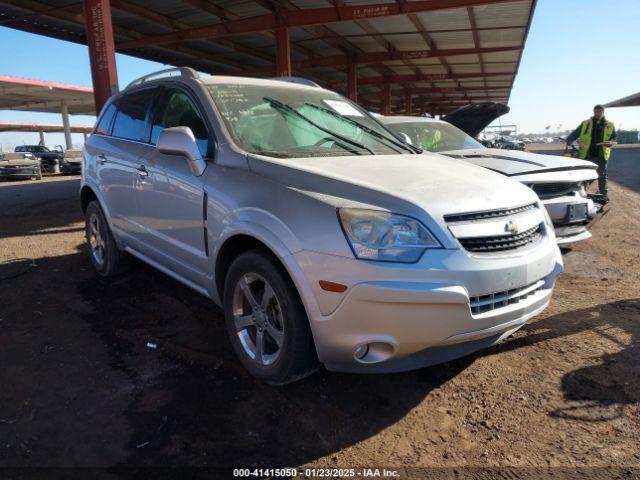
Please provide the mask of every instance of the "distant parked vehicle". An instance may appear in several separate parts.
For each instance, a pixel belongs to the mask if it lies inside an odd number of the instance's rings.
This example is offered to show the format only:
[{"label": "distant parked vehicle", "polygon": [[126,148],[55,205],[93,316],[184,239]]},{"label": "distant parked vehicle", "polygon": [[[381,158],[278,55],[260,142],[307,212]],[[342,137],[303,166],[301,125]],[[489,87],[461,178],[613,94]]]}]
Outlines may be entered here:
[{"label": "distant parked vehicle", "polygon": [[40,167],[42,172],[51,173],[55,172],[60,165],[61,161],[64,157],[64,153],[59,151],[52,150],[44,146],[38,145],[22,145],[16,147],[14,151],[17,153],[30,153],[40,161]]},{"label": "distant parked vehicle", "polygon": [[0,153],[0,178],[4,179],[13,180],[41,179],[40,162],[29,153],[17,153]]},{"label": "distant parked vehicle", "polygon": [[508,150],[524,150],[525,145],[523,141],[517,140],[510,136],[504,135],[496,138],[494,142],[494,148],[498,148]]},{"label": "distant parked vehicle", "polygon": [[81,174],[82,160],[82,150],[78,149],[70,149],[65,152],[64,157],[60,159],[60,172],[64,174],[74,174],[78,175]]}]

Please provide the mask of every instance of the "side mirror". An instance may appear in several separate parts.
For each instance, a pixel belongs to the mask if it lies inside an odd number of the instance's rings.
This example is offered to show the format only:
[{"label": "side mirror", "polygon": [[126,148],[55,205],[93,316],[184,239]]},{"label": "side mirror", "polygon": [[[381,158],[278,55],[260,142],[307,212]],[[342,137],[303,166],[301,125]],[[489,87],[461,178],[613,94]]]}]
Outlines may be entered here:
[{"label": "side mirror", "polygon": [[206,167],[206,163],[201,154],[192,131],[189,127],[180,126],[168,128],[162,131],[159,136],[156,147],[157,151],[164,154],[182,156],[186,158],[194,175],[199,176],[203,174]]},{"label": "side mirror", "polygon": [[411,139],[406,133],[400,132],[399,135],[402,140],[406,143],[410,145],[412,145],[412,141]]}]

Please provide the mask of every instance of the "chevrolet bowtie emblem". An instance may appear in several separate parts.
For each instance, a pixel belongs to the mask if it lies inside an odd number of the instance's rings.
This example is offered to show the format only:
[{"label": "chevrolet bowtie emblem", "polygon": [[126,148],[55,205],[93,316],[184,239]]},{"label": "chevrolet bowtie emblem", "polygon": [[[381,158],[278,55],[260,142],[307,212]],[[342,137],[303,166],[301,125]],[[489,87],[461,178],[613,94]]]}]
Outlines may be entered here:
[{"label": "chevrolet bowtie emblem", "polygon": [[512,221],[509,221],[505,226],[505,232],[508,232],[512,234],[518,234],[520,230],[517,224]]}]

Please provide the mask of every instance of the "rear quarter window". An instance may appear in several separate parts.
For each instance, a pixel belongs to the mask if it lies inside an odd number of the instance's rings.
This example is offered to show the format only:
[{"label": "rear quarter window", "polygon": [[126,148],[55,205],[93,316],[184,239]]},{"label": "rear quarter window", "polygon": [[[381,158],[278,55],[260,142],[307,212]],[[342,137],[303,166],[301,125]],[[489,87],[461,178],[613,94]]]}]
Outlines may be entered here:
[{"label": "rear quarter window", "polygon": [[112,121],[117,111],[115,106],[112,102],[107,108],[101,117],[97,124],[95,129],[95,133],[105,135],[109,135]]}]

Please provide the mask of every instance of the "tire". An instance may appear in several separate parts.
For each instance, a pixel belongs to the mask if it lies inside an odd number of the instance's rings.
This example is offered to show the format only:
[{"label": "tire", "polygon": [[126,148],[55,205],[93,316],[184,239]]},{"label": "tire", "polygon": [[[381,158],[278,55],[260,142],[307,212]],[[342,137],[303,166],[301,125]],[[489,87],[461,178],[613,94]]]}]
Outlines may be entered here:
[{"label": "tire", "polygon": [[[296,289],[287,273],[269,251],[261,249],[246,252],[237,257],[229,268],[225,281],[223,298],[226,326],[234,351],[245,368],[255,377],[271,385],[283,385],[303,378],[314,372],[319,365],[307,315]],[[247,296],[247,291],[251,294],[252,300]]]},{"label": "tire", "polygon": [[128,265],[126,254],[119,249],[111,232],[103,212],[98,202],[94,200],[89,203],[86,209],[85,216],[85,223],[86,243],[91,263],[98,274],[103,277],[113,276],[123,272]]}]

